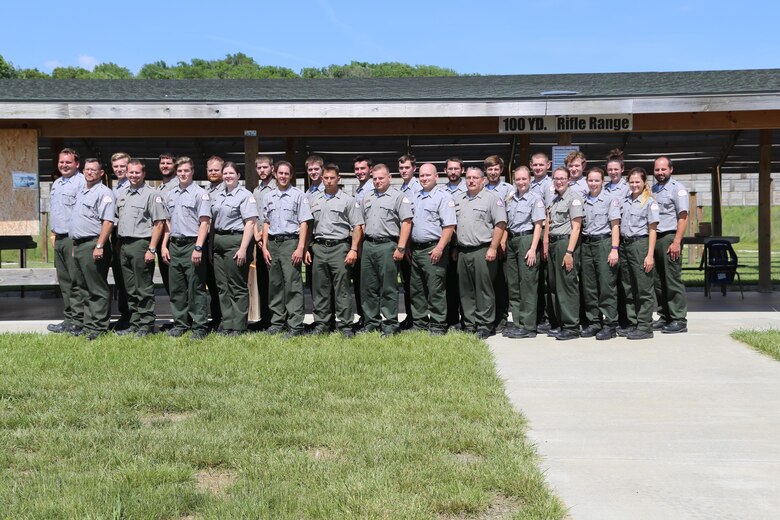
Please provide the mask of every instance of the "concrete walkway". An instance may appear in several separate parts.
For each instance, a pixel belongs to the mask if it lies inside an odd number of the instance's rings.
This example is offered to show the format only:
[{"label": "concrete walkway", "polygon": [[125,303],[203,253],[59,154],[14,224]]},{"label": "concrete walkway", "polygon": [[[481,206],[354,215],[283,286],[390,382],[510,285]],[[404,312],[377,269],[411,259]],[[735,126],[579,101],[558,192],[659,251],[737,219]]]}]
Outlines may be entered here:
[{"label": "concrete walkway", "polygon": [[[753,292],[742,302],[737,295],[712,297],[713,310],[693,312],[689,315],[689,333],[678,335],[656,334],[654,339],[634,342],[621,338],[604,342],[587,339],[559,342],[541,335],[534,340],[511,340],[495,337],[488,340],[511,401],[529,419],[529,436],[537,445],[548,480],[570,510],[572,519],[766,519],[780,516],[780,363],[731,339],[728,333],[737,328],[780,328],[780,312],[747,310],[771,307],[771,301]],[[743,307],[743,313],[718,310],[718,304]]]}]

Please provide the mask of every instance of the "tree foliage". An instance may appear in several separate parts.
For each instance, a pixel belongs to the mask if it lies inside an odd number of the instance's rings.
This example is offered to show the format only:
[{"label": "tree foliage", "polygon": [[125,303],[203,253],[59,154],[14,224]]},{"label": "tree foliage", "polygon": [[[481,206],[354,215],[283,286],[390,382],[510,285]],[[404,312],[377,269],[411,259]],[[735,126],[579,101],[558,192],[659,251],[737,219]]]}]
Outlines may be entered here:
[{"label": "tree foliage", "polygon": [[197,58],[192,59],[188,62],[181,61],[174,65],[169,65],[163,60],[145,64],[135,76],[129,69],[111,62],[102,63],[94,67],[91,71],[81,67],[56,67],[49,76],[37,69],[18,69],[0,55],[0,78],[15,78],[26,79],[43,78],[66,79],[260,79],[315,78],[372,78],[395,77],[446,76],[458,76],[457,72],[451,69],[428,65],[412,65],[396,62],[387,62],[375,64],[355,61],[342,65],[333,64],[322,68],[311,67],[302,69],[299,74],[290,68],[258,64],[253,58],[242,53],[227,54],[223,59],[208,60]]}]

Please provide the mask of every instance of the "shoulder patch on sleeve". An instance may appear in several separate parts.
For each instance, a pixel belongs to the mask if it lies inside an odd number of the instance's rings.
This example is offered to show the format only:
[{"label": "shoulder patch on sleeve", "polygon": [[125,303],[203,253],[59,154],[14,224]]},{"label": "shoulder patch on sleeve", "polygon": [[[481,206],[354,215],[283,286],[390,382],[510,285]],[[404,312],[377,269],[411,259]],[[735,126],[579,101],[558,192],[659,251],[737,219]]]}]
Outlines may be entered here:
[{"label": "shoulder patch on sleeve", "polygon": [[659,207],[657,203],[652,203],[651,206],[651,210],[656,211],[660,208]]},{"label": "shoulder patch on sleeve", "polygon": [[684,189],[682,189],[678,191],[678,196],[683,196],[687,195],[687,191]]},{"label": "shoulder patch on sleeve", "polygon": [[210,200],[208,193],[204,193],[201,197],[202,200]]},{"label": "shoulder patch on sleeve", "polygon": [[544,203],[540,200],[536,202],[536,207],[542,208],[544,207]]},{"label": "shoulder patch on sleeve", "polygon": [[359,201],[356,201],[355,203],[355,207],[359,208],[361,205]]},{"label": "shoulder patch on sleeve", "polygon": [[302,200],[303,203],[305,204],[309,204],[309,202],[308,198],[304,196]]},{"label": "shoulder patch on sleeve", "polygon": [[256,199],[253,197],[249,197],[249,201],[254,204],[256,204]]},{"label": "shoulder patch on sleeve", "polygon": [[155,203],[161,203],[163,202],[162,197],[158,196],[156,196],[155,201]]},{"label": "shoulder patch on sleeve", "polygon": [[410,201],[407,197],[403,197],[402,200],[403,203],[410,203]]},{"label": "shoulder patch on sleeve", "polygon": [[612,206],[616,206],[616,207],[620,205],[620,203],[618,199],[617,198],[613,198],[612,201]]},{"label": "shoulder patch on sleeve", "polygon": [[113,200],[111,196],[105,196],[102,200],[103,203],[109,203]]},{"label": "shoulder patch on sleeve", "polygon": [[499,199],[495,202],[497,202],[497,206],[502,207],[504,206],[504,202],[500,199]]},{"label": "shoulder patch on sleeve", "polygon": [[447,204],[448,207],[455,207],[455,204],[454,200],[449,200]]},{"label": "shoulder patch on sleeve", "polygon": [[575,198],[572,202],[572,206],[580,206],[582,204],[580,200],[576,199]]}]

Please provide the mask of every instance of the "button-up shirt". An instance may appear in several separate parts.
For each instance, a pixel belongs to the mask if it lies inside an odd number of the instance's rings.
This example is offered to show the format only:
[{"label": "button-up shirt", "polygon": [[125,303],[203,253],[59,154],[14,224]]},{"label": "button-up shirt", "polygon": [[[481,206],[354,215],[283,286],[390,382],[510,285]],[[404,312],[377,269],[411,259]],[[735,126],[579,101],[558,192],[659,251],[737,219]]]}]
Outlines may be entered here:
[{"label": "button-up shirt", "polygon": [[103,221],[115,222],[115,203],[111,189],[100,182],[89,188],[85,187],[76,195],[76,203],[72,215],[72,221],[69,234],[71,238],[77,239],[100,236]]},{"label": "button-up shirt", "polygon": [[298,234],[300,230],[300,224],[313,219],[310,207],[309,200],[299,188],[289,185],[286,190],[280,191],[278,187],[264,196],[262,216],[263,221],[269,224],[268,234],[272,236],[287,234]]},{"label": "button-up shirt", "polygon": [[468,192],[458,195],[455,200],[456,206],[457,222],[458,244],[463,246],[470,247],[478,246],[492,241],[494,229],[501,222],[507,222],[507,216],[504,201],[493,192],[484,188],[473,197],[469,196]]},{"label": "button-up shirt", "polygon": [[171,237],[197,237],[199,233],[200,217],[211,217],[211,199],[203,188],[191,182],[184,190],[178,185],[166,192],[165,199],[169,214]]},{"label": "button-up shirt", "polygon": [[536,222],[544,221],[546,217],[546,210],[545,205],[540,195],[529,190],[521,196],[518,191],[514,192],[507,202],[507,229],[513,233],[518,233],[532,231]]},{"label": "button-up shirt", "polygon": [[162,195],[144,182],[137,189],[130,186],[125,189],[116,203],[117,233],[120,237],[133,238],[151,238],[154,221],[166,220],[169,215]]},{"label": "button-up shirt", "polygon": [[81,190],[86,186],[85,178],[81,172],[78,172],[68,178],[61,176],[52,184],[50,195],[50,207],[51,229],[54,233],[61,234],[65,234],[69,233],[71,222],[72,213],[76,202],[76,197]]},{"label": "button-up shirt", "polygon": [[584,200],[585,215],[582,229],[584,235],[602,235],[611,233],[611,221],[621,219],[621,200],[602,190],[596,198],[589,196]]},{"label": "button-up shirt", "polygon": [[484,186],[486,190],[494,192],[501,200],[505,201],[511,194],[515,190],[514,186],[508,183],[501,178],[496,185],[488,183]]},{"label": "button-up shirt", "polygon": [[658,226],[658,232],[677,231],[677,221],[682,212],[689,212],[689,196],[688,191],[684,185],[670,177],[664,184],[656,183],[652,188],[652,192],[658,204],[660,220]]},{"label": "button-up shirt", "polygon": [[359,205],[353,197],[340,190],[333,194],[322,193],[315,199],[311,200],[311,209],[314,219],[313,238],[329,240],[342,240],[348,238],[354,227],[364,224],[363,215]]},{"label": "button-up shirt", "polygon": [[246,219],[257,218],[258,215],[256,202],[252,194],[244,187],[238,185],[228,192],[227,186],[224,190],[219,191],[212,205],[212,218],[213,226],[216,231],[243,231]]},{"label": "button-up shirt", "polygon": [[413,224],[411,236],[414,242],[428,242],[440,239],[442,234],[442,227],[457,225],[457,220],[454,200],[447,190],[439,186],[434,186],[431,191],[426,191],[420,187],[415,194]]},{"label": "button-up shirt", "polygon": [[624,199],[622,205],[621,228],[621,235],[629,237],[648,235],[649,226],[650,224],[659,222],[659,206],[655,200],[651,196],[643,203],[640,196],[633,199],[630,195]]},{"label": "button-up shirt", "polygon": [[572,233],[572,219],[579,217],[583,217],[584,213],[582,197],[572,188],[568,188],[563,195],[556,194],[550,206],[550,222],[549,235],[567,235]]},{"label": "button-up shirt", "polygon": [[411,200],[395,187],[389,187],[383,194],[374,189],[365,196],[361,204],[362,211],[365,224],[365,235],[376,238],[399,238],[401,222],[413,218],[413,205]]}]

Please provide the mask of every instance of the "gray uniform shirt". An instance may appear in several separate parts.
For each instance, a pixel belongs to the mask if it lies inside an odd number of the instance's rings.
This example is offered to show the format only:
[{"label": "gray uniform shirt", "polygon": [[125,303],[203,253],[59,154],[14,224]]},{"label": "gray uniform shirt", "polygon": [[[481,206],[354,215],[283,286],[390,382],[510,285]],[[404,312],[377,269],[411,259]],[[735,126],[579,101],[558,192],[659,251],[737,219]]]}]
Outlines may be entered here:
[{"label": "gray uniform shirt", "polygon": [[285,191],[281,191],[277,188],[264,196],[262,216],[263,221],[269,224],[268,235],[298,234],[300,230],[300,224],[313,219],[308,199],[301,190],[293,186],[289,186]]},{"label": "gray uniform shirt", "polygon": [[550,206],[550,222],[549,235],[567,235],[572,233],[572,219],[584,216],[583,203],[581,196],[573,188],[568,188],[563,195],[556,195]]},{"label": "gray uniform shirt", "polygon": [[442,228],[446,226],[453,226],[457,224],[457,219],[454,200],[447,190],[439,186],[435,186],[431,191],[427,192],[421,188],[415,192],[413,225],[411,237],[414,242],[428,242],[441,239]]},{"label": "gray uniform shirt", "polygon": [[569,186],[569,190],[573,190],[578,194],[579,194],[581,199],[584,199],[589,193],[589,188],[587,184],[587,180],[584,175],[576,181],[570,181]]},{"label": "gray uniform shirt", "polygon": [[544,176],[540,181],[533,177],[530,183],[529,191],[538,195],[546,207],[552,199],[551,192],[554,192],[552,179],[548,176]]},{"label": "gray uniform shirt", "polygon": [[130,187],[129,179],[123,178],[112,190],[115,200],[119,200],[120,196],[123,194],[126,189]]},{"label": "gray uniform shirt", "polygon": [[261,226],[263,222],[263,203],[265,195],[276,189],[276,184],[275,179],[271,178],[267,184],[259,183],[253,192],[253,195],[255,199],[257,204],[258,218],[257,225]]},{"label": "gray uniform shirt", "polygon": [[584,235],[602,235],[611,233],[611,228],[610,221],[621,219],[621,203],[619,199],[602,190],[596,198],[588,197],[584,200],[585,215],[582,229]]},{"label": "gray uniform shirt", "polygon": [[492,241],[494,229],[498,223],[508,221],[504,201],[491,191],[483,189],[476,196],[470,197],[468,192],[458,195],[455,199],[457,218],[458,245],[473,247]]},{"label": "gray uniform shirt", "polygon": [[689,212],[689,195],[685,186],[681,183],[672,178],[663,184],[657,183],[652,187],[652,192],[658,204],[659,208],[660,219],[657,230],[659,232],[677,231],[677,220],[681,212]]},{"label": "gray uniform shirt", "polygon": [[357,186],[355,189],[354,195],[356,202],[361,203],[366,195],[370,192],[374,190],[373,180],[369,178],[366,183],[361,186]]},{"label": "gray uniform shirt", "polygon": [[311,201],[311,209],[314,219],[313,237],[317,239],[334,240],[342,240],[348,238],[353,227],[364,224],[362,212],[359,205],[353,197],[340,190],[333,195],[321,194]]},{"label": "gray uniform shirt", "polygon": [[78,172],[69,178],[59,177],[52,185],[50,195],[50,209],[51,229],[54,233],[61,234],[68,234],[70,229],[72,213],[76,202],[76,197],[81,190],[85,187],[85,180],[82,172]]},{"label": "gray uniform shirt", "polygon": [[410,181],[399,186],[398,189],[408,197],[408,198],[413,199],[419,190],[423,189],[417,178],[413,177]]},{"label": "gray uniform shirt", "polygon": [[115,203],[111,189],[101,183],[97,184],[87,190],[86,186],[77,194],[75,207],[72,216],[72,220],[69,235],[75,239],[93,237],[100,235],[103,221],[115,222]]},{"label": "gray uniform shirt", "polygon": [[318,185],[314,186],[315,185],[310,185],[308,189],[306,190],[306,194],[310,200],[315,196],[324,192],[325,190],[324,184],[321,180]]},{"label": "gray uniform shirt", "polygon": [[500,198],[506,202],[507,199],[515,189],[514,186],[508,183],[501,178],[495,186],[489,183],[485,185],[485,189],[493,192]]},{"label": "gray uniform shirt", "polygon": [[152,234],[152,229],[154,222],[168,219],[168,212],[163,199],[163,195],[144,182],[136,189],[131,186],[125,189],[116,203],[117,232],[120,237],[131,238],[150,238]]},{"label": "gray uniform shirt", "polygon": [[605,183],[603,190],[617,199],[622,202],[623,199],[629,195],[629,189],[628,184],[625,178],[621,178],[619,182],[615,184],[611,182]]},{"label": "gray uniform shirt", "polygon": [[365,221],[365,232],[366,236],[377,238],[399,238],[401,222],[413,218],[414,213],[412,201],[398,189],[390,187],[383,193],[379,194],[375,188],[365,196],[361,204],[363,217]]},{"label": "gray uniform shirt", "polygon": [[453,199],[459,194],[467,192],[467,188],[465,180],[460,180],[460,182],[454,186],[449,182],[444,185],[444,188],[452,195]]},{"label": "gray uniform shirt", "polygon": [[531,192],[530,189],[520,197],[519,192],[515,191],[507,202],[507,229],[513,233],[518,233],[532,231],[535,223],[540,221],[544,221],[546,217],[546,208],[541,196],[537,193]]},{"label": "gray uniform shirt", "polygon": [[257,204],[252,194],[244,187],[238,185],[230,192],[226,188],[218,192],[216,199],[212,204],[212,220],[214,229],[218,231],[243,231],[245,220],[252,218],[257,218],[258,214],[257,209]]},{"label": "gray uniform shirt", "polygon": [[213,206],[216,198],[220,191],[224,191],[225,187],[224,181],[216,184],[211,183],[204,188],[209,195]]},{"label": "gray uniform shirt", "polygon": [[647,235],[650,224],[659,222],[659,206],[653,198],[649,198],[643,205],[640,200],[641,196],[633,199],[630,195],[622,202],[621,236],[633,237]]},{"label": "gray uniform shirt", "polygon": [[177,176],[174,174],[172,178],[166,182],[163,183],[157,187],[158,190],[166,193],[172,189],[180,184]]},{"label": "gray uniform shirt", "polygon": [[182,190],[179,184],[165,193],[165,199],[168,210],[170,223],[170,237],[198,237],[201,216],[211,218],[211,199],[204,189],[192,182],[186,189]]}]

